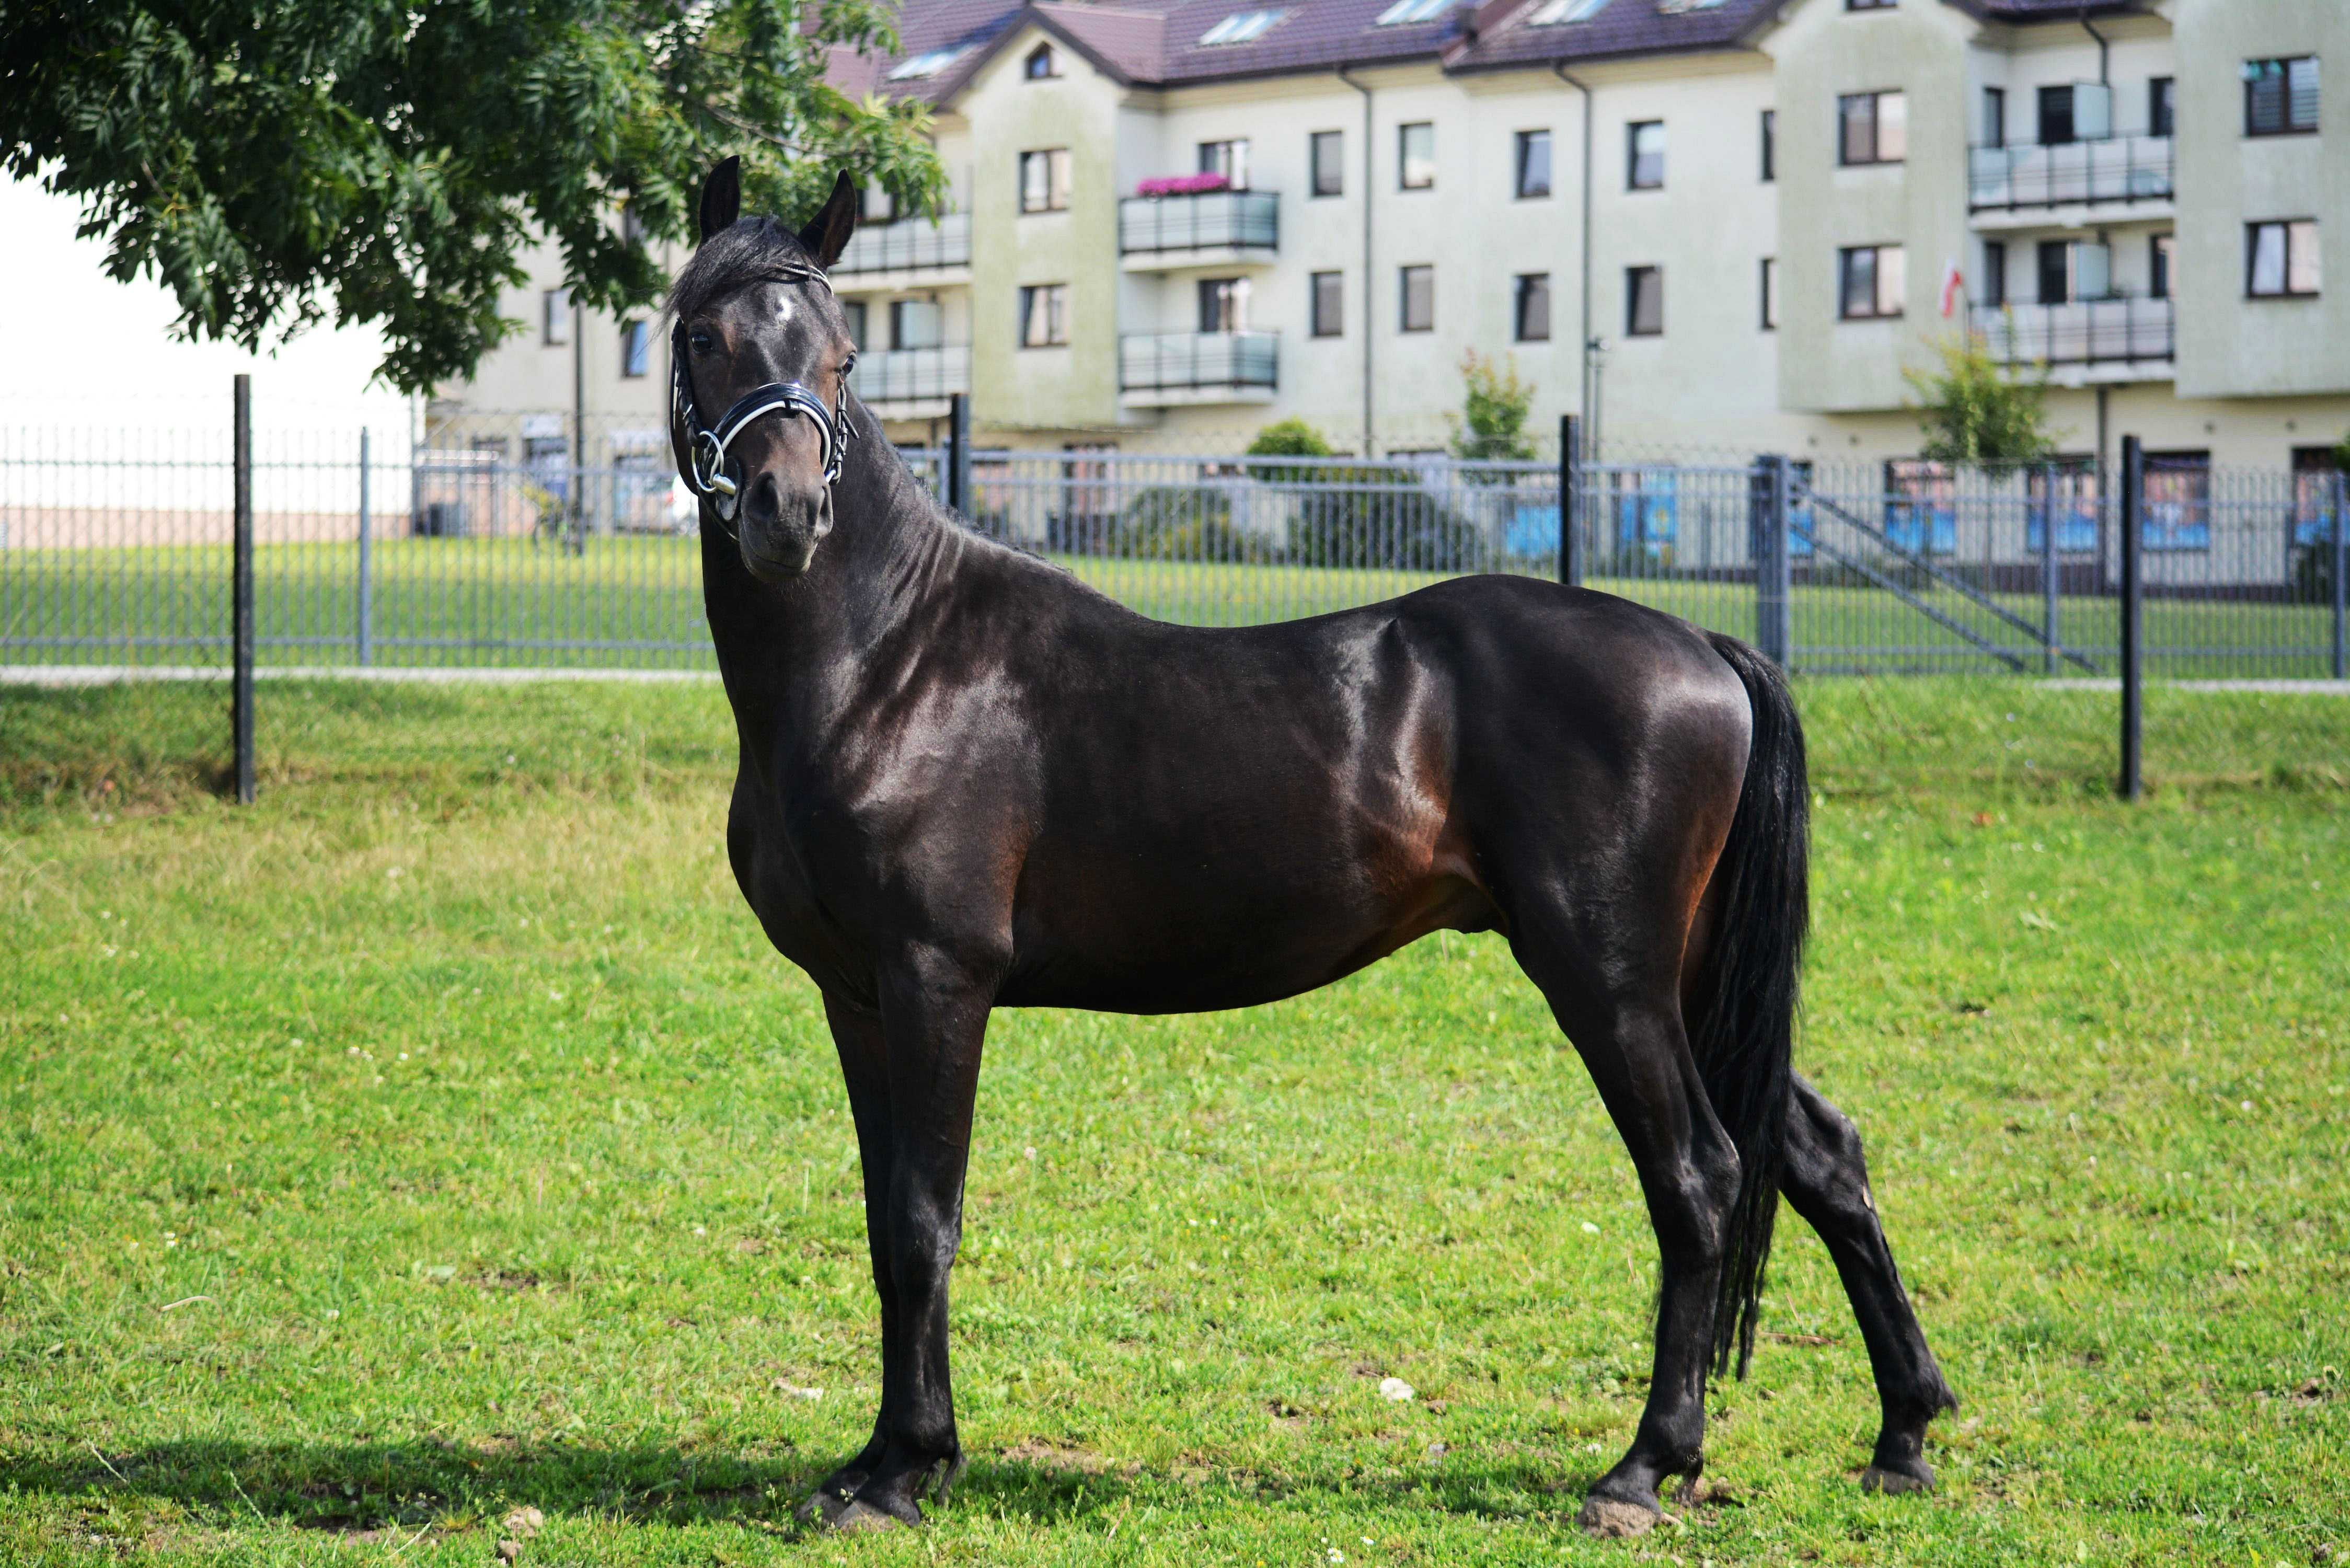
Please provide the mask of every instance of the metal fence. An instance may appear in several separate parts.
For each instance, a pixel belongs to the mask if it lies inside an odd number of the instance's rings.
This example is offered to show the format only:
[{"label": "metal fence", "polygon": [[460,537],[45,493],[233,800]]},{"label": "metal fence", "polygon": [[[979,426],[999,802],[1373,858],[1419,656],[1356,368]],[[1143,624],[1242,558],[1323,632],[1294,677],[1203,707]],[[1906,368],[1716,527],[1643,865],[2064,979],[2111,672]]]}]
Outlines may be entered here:
[{"label": "metal fence", "polygon": [[[1361,605],[1466,572],[1575,577],[1758,642],[1798,671],[2112,674],[2119,643],[2120,538],[2113,488],[2092,463],[2059,463],[1995,475],[1912,462],[1826,464],[1785,459],[1588,462],[1565,485],[1554,463],[977,451],[971,455],[970,525],[1048,559],[1149,616],[1204,626],[1263,622]],[[263,664],[710,668],[693,527],[660,430],[591,423],[581,462],[561,416],[520,416],[365,437],[257,433],[255,484],[256,639]],[[231,463],[225,432],[122,437],[77,431],[0,436],[0,662],[218,666],[228,656]],[[2345,493],[2339,472],[2214,469],[2195,456],[2150,456],[2143,529],[2147,672],[2154,677],[2341,677],[2345,659]],[[947,454],[915,449],[905,459],[940,490]]]}]

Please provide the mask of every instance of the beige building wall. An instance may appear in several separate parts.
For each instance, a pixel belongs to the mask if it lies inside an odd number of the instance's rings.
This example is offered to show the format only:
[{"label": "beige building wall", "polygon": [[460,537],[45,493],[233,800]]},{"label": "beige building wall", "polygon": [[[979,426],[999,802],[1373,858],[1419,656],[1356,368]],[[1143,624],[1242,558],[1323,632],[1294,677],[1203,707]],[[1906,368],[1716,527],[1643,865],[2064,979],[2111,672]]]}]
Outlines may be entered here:
[{"label": "beige building wall", "polygon": [[[2181,314],[2179,389],[2185,395],[2233,398],[2350,391],[2350,5],[2341,0],[2187,0],[2178,6],[2178,57],[2193,65],[2179,82],[2181,208],[2196,216],[2179,234]],[[2321,70],[2320,130],[2314,135],[2245,136],[2241,65],[2249,59],[2317,54]],[[2316,218],[2324,273],[2318,298],[2252,299],[2246,293],[2246,223],[2267,219]]]},{"label": "beige building wall", "polygon": [[[2032,308],[2039,244],[2104,240],[2120,292],[2147,295],[2153,235],[2176,232],[2177,359],[2055,365],[2050,414],[2065,452],[2112,457],[2121,434],[2272,468],[2350,428],[2350,6],[2338,0],[2164,0],[2146,14],[1996,26],[1938,0],[1853,13],[1839,0],[1796,0],[1746,48],[1580,67],[1568,73],[1591,92],[1591,331],[1600,343],[1594,407],[1581,407],[1585,99],[1546,67],[1450,77],[1430,63],[1168,88],[1121,85],[1058,39],[1059,78],[1027,81],[1023,61],[1048,35],[1032,24],[1009,38],[934,120],[941,155],[972,226],[972,263],[931,276],[841,277],[842,295],[868,302],[868,348],[884,348],[891,299],[935,299],[949,345],[967,344],[975,432],[987,444],[1231,454],[1274,420],[1305,418],[1343,450],[1363,450],[1367,346],[1376,451],[1428,451],[1451,440],[1466,350],[1506,358],[1536,388],[1529,431],[1547,451],[1563,413],[1595,419],[1611,452],[1669,448],[1736,456],[1764,450],[1870,461],[1914,452],[1920,438],[1903,369],[1930,364],[1932,340],[1962,328],[1939,313],[1949,263],[1979,288],[1986,241],[2006,244],[2009,298]],[[2038,88],[2105,75],[2113,88],[2116,132],[2145,130],[2148,78],[2178,78],[2176,198],[1970,212],[1969,147],[1983,139],[1983,88],[2004,88],[2009,144],[2034,141]],[[1279,195],[1278,253],[1217,265],[1121,262],[1117,205],[1145,177],[1192,171],[1201,141],[1249,139],[1253,188]],[[1250,327],[1278,334],[1278,385],[1167,408],[1119,394],[1119,338],[1196,327],[1201,278],[1247,276]],[[542,250],[507,307],[528,329],[488,360],[462,396],[472,407],[569,410],[571,351],[539,345],[537,291],[560,278],[559,256]],[[2337,61],[2316,136],[2247,139],[2241,133],[2242,61],[2304,52]],[[2318,298],[2254,301],[2244,296],[2244,223],[2263,217],[2314,217],[2330,256]],[[644,381],[619,379],[618,323],[590,317],[584,344],[590,412],[659,421],[665,394],[666,341]],[[1899,164],[1838,167],[1836,99],[1846,92],[1903,91],[1908,150]],[[1837,250],[1899,243],[1908,272],[1902,317],[1872,322],[1837,318]],[[1074,163],[1068,212],[1018,213],[1018,153],[1066,145]],[[1068,347],[1018,347],[1018,288],[1048,282],[1070,286]],[[1664,335],[1627,336],[1625,270],[1639,265],[1665,271]],[[1668,128],[1664,189],[1627,189],[1627,128],[1654,119]],[[1523,202],[1513,194],[1514,135],[1534,129],[1552,133],[1553,194]],[[1551,277],[1550,340],[1513,342],[1513,284],[1526,272]],[[1434,189],[1399,188],[1398,128],[1423,119],[1437,127]],[[1399,268],[1435,268],[1435,330],[1399,331]],[[1309,138],[1318,130],[1344,137],[1344,192],[1311,195]],[[1321,271],[1344,277],[1344,335],[1311,336],[1311,277]],[[902,442],[939,439],[936,404],[888,426]],[[1760,265],[1777,262],[1778,328],[1762,324]],[[1776,112],[1775,182],[1761,179],[1761,115]]]}]

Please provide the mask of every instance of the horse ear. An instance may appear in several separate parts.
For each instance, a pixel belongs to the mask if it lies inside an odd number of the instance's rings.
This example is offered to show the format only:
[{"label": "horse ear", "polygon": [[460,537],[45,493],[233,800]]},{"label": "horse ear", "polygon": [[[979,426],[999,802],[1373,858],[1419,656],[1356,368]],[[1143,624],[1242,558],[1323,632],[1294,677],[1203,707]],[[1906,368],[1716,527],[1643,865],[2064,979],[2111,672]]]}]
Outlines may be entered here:
[{"label": "horse ear", "polygon": [[699,217],[700,238],[705,242],[715,234],[732,226],[739,218],[741,206],[740,157],[729,156],[714,168],[705,182],[700,198]]},{"label": "horse ear", "polygon": [[838,174],[828,200],[816,215],[798,233],[800,243],[816,260],[818,265],[829,269],[844,252],[855,230],[859,208],[859,189],[845,171]]}]

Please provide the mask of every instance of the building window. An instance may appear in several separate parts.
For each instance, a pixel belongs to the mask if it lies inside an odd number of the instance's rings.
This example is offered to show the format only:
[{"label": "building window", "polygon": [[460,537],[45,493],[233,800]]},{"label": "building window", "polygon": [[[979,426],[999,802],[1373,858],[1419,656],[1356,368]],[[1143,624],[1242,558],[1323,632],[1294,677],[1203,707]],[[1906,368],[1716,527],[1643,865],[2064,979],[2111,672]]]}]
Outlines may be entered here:
[{"label": "building window", "polygon": [[2168,77],[2150,78],[2148,84],[2148,135],[2158,137],[2169,137],[2175,135],[2175,78]]},{"label": "building window", "polygon": [[1773,182],[1775,179],[1775,110],[1766,109],[1760,112],[1760,178],[1762,182]]},{"label": "building window", "polygon": [[1839,162],[1846,167],[1902,162],[1906,160],[1906,94],[1898,90],[1846,95],[1839,97]]},{"label": "building window", "polygon": [[1839,317],[1846,320],[1896,318],[1903,316],[1906,293],[1906,254],[1899,244],[1841,248],[1839,252]]},{"label": "building window", "polygon": [[2253,297],[2293,297],[2316,296],[2320,291],[2320,267],[2317,223],[2314,219],[2257,222],[2247,225],[2247,296]]},{"label": "building window", "polygon": [[1778,327],[1778,290],[1775,257],[1765,257],[1761,259],[1759,270],[1760,317],[1759,323],[1762,331],[1774,331]]},{"label": "building window", "polygon": [[867,303],[861,300],[839,300],[854,350],[860,354],[867,352],[868,319]]},{"label": "building window", "polygon": [[1311,133],[1309,140],[1311,175],[1311,194],[1315,197],[1335,197],[1344,194],[1344,132],[1332,130]]},{"label": "building window", "polygon": [[1985,240],[1982,246],[1982,265],[1980,303],[1989,307],[2003,307],[2009,303],[2007,275],[2007,247],[2005,242]]},{"label": "building window", "polygon": [[935,301],[909,299],[893,301],[890,306],[892,348],[898,349],[928,349],[941,347],[943,340],[943,311]]},{"label": "building window", "polygon": [[2170,233],[2152,235],[2149,242],[2148,293],[2151,298],[2167,299],[2171,298],[2175,244],[2175,235]]},{"label": "building window", "polygon": [[1637,266],[1626,268],[1626,336],[1630,337],[1661,336],[1663,330],[1663,292],[1662,271],[1659,266]]},{"label": "building window", "polygon": [[572,309],[569,291],[566,288],[544,290],[542,296],[542,341],[545,346],[566,346],[571,342]]},{"label": "building window", "polygon": [[885,226],[896,221],[899,214],[895,197],[884,187],[877,183],[865,188],[861,195],[859,227]]},{"label": "building window", "polygon": [[1061,72],[1057,55],[1049,44],[1040,44],[1024,60],[1024,77],[1030,80],[1044,80],[1059,77]]},{"label": "building window", "polygon": [[1020,210],[1024,214],[1065,210],[1068,208],[1071,182],[1071,156],[1068,148],[1024,151],[1020,155]]},{"label": "building window", "polygon": [[1432,122],[1415,122],[1399,126],[1399,180],[1400,189],[1416,190],[1431,188],[1435,182],[1435,133]]},{"label": "building window", "polygon": [[2245,135],[2253,136],[2312,133],[2318,130],[2319,91],[2318,60],[2314,56],[2247,61],[2243,68]]},{"label": "building window", "polygon": [[1286,13],[1285,9],[1262,9],[1234,14],[1224,17],[1201,36],[1198,42],[1201,47],[1218,47],[1252,42],[1262,36],[1283,19]]},{"label": "building window", "polygon": [[1531,14],[1526,25],[1543,26],[1575,23],[1587,20],[1605,8],[1610,0],[1545,0]]},{"label": "building window", "polygon": [[651,332],[650,323],[639,318],[622,321],[619,328],[620,374],[623,379],[641,379],[650,374]]},{"label": "building window", "polygon": [[1028,349],[1067,345],[1066,285],[1061,284],[1022,286],[1019,294],[1021,346]]},{"label": "building window", "polygon": [[[2343,494],[2336,487],[2342,483],[2343,465],[2341,449],[2333,446],[2294,447],[2290,457],[2293,485],[2293,545],[2306,548],[2331,545]],[[2350,518],[2344,518],[2345,525],[2350,525]]]},{"label": "building window", "polygon": [[1551,278],[1547,273],[1518,275],[1515,279],[1513,310],[1513,328],[1515,340],[1521,342],[1548,342],[1551,337]]},{"label": "building window", "polygon": [[1430,265],[1401,267],[1399,278],[1399,330],[1406,333],[1432,331],[1434,326],[1433,268]]},{"label": "building window", "polygon": [[2074,242],[2059,241],[2039,241],[2036,251],[2037,265],[2037,301],[2044,305],[2070,303],[2076,297],[2076,284],[2074,273]]},{"label": "building window", "polygon": [[1198,143],[1198,172],[1224,175],[1232,190],[1249,189],[1249,157],[1250,144],[1248,139],[1236,139]]},{"label": "building window", "polygon": [[1312,273],[1311,277],[1311,335],[1316,337],[1337,337],[1344,334],[1344,274],[1335,271]]},{"label": "building window", "polygon": [[1250,286],[1247,278],[1202,278],[1197,284],[1199,330],[1201,334],[1230,334],[1245,330]]},{"label": "building window", "polygon": [[1547,130],[1520,131],[1516,133],[1515,193],[1518,199],[1546,198],[1552,194],[1552,133]]},{"label": "building window", "polygon": [[1384,26],[1425,23],[1441,15],[1452,5],[1454,0],[1397,0],[1376,18],[1375,25]]},{"label": "building window", "polygon": [[2147,452],[2141,509],[2143,547],[2149,551],[2208,550],[2210,546],[2210,469],[2209,451]]},{"label": "building window", "polygon": [[2053,514],[2055,524],[2054,545],[2059,553],[2080,555],[2096,551],[2100,536],[2099,471],[2095,458],[2063,454],[2050,462],[2034,464],[2026,472],[2025,549],[2037,556],[2045,546],[2047,524]]},{"label": "building window", "polygon": [[2004,146],[2006,141],[2006,96],[2003,88],[1987,87],[1982,91],[1982,126],[1981,145],[1993,148]]},{"label": "building window", "polygon": [[1954,555],[1957,543],[1956,480],[1948,464],[1923,459],[1896,459],[1885,463],[1885,535],[1896,548],[1920,555]]},{"label": "building window", "polygon": [[2037,92],[2038,124],[2037,140],[2040,145],[2048,146],[2070,144],[2077,140],[2075,119],[2076,94],[2074,84],[2041,87]]},{"label": "building window", "polygon": [[1665,177],[1666,133],[1664,121],[1630,122],[1627,131],[1627,189],[1637,190],[1663,188]]}]

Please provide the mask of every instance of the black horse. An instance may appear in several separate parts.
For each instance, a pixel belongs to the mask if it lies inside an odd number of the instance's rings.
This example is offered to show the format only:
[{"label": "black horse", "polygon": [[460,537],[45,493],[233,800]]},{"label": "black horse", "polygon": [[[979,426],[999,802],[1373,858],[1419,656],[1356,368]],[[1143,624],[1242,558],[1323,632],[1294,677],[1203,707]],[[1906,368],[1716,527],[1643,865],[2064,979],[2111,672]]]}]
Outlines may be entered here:
[{"label": "black horse", "polygon": [[1708,1372],[1745,1364],[1780,1192],[1827,1242],[1859,1319],[1882,1401],[1883,1425],[1864,1485],[1907,1491],[1933,1484],[1920,1449],[1929,1420],[1955,1403],[1920,1333],[1879,1226],[1856,1130],[1789,1066],[1806,902],[1807,789],[1799,722],[1780,673],[1750,647],[1617,597],[1514,576],[1464,577],[1367,607],[1257,628],[1193,629],[1147,620],[1049,566],[962,528],[916,482],[846,385],[855,347],[823,276],[854,230],[858,194],[845,176],[806,229],[740,215],[739,173],[730,159],[702,192],[700,248],[675,285],[673,444],[701,507],[706,607],[741,745],[727,839],[737,882],[774,945],[820,986],[855,1117],[883,1341],[882,1398],[870,1442],[824,1482],[803,1512],[842,1529],[920,1521],[920,1495],[947,1490],[962,1464],[949,1382],[948,1303],[983,1037],[993,1007],[1041,1005],[1150,1013],[1252,1006],[1325,985],[1438,929],[1501,931],[1582,1058],[1636,1165],[1662,1257],[1652,1383],[1633,1442],[1583,1503],[1587,1529],[1635,1534],[1658,1519],[1660,1483],[1699,1472]]}]

